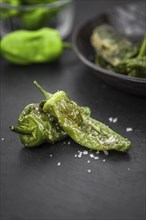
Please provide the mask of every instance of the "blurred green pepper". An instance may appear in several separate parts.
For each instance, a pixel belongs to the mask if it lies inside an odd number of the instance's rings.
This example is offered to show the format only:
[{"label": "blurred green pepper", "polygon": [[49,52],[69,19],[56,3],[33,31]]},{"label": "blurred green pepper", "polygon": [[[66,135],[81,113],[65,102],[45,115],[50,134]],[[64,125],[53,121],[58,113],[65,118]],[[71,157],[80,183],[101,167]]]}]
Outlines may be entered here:
[{"label": "blurred green pepper", "polygon": [[0,11],[0,18],[5,19],[11,17],[16,16],[20,13],[19,12],[18,10],[14,8],[12,10],[11,6],[14,7],[16,7],[20,5],[21,4],[21,0],[0,0],[0,3],[4,3],[5,5],[5,3],[10,5],[10,6],[6,8],[7,7],[3,7],[1,4]]},{"label": "blurred green pepper", "polygon": [[49,9],[45,8],[36,8],[38,9],[34,9],[30,11],[29,9],[29,11],[25,11],[20,15],[22,20],[23,27],[26,29],[36,29],[40,28],[48,23],[49,17]]},{"label": "blurred green pepper", "polygon": [[61,1],[59,0],[42,0],[44,1],[40,0],[22,0],[22,3],[28,5],[32,5],[41,4],[52,3],[57,1]]},{"label": "blurred green pepper", "polygon": [[60,57],[63,52],[64,48],[69,47],[71,45],[67,43],[63,43],[58,31],[54,29],[48,28],[42,28],[42,29],[34,31],[22,30],[15,31],[5,36],[1,41],[1,55],[9,61],[16,64],[26,65],[34,63],[52,62],[56,60]]},{"label": "blurred green pepper", "polygon": [[[40,104],[40,105],[42,109],[47,100],[51,99],[53,95],[53,94],[50,93],[45,90],[35,81],[34,80],[34,85],[39,89],[46,99],[46,101],[42,101]],[[91,109],[89,107],[85,106],[81,107],[80,106],[81,113],[86,116],[90,116],[91,114]]]},{"label": "blurred green pepper", "polygon": [[[42,27],[43,26],[48,25],[48,24],[57,14],[61,9],[67,5],[67,3],[61,4],[62,5],[57,5],[53,7],[47,6],[44,7],[42,4],[53,3],[54,2],[59,1],[61,0],[47,0],[44,2],[43,0],[43,3],[40,1],[36,2],[36,1],[32,3],[30,1],[29,4],[40,4],[39,7],[35,8],[35,9],[23,11],[20,15],[22,20],[23,26],[26,29],[38,29]],[[26,1],[27,3],[29,2],[27,1]]]}]

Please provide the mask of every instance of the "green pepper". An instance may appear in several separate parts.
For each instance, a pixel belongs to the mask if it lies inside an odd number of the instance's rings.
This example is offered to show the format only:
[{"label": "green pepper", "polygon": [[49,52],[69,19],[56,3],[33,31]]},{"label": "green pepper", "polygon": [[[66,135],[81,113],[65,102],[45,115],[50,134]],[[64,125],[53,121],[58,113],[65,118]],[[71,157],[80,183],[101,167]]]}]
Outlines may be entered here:
[{"label": "green pepper", "polygon": [[[48,26],[52,20],[62,8],[66,7],[68,4],[67,2],[61,3],[52,7],[51,6],[45,7],[42,5],[38,2],[38,4],[40,4],[39,7],[35,8],[35,9],[23,11],[20,16],[21,16],[22,24],[23,22],[23,27],[26,29],[38,29],[44,26]],[[49,3],[56,2],[56,0],[51,0],[53,1],[48,1],[42,3]],[[35,4],[37,4],[36,1]]]},{"label": "green pepper", "polygon": [[[18,119],[18,125],[16,126],[10,126],[11,130],[19,134],[20,139],[21,143],[27,147],[36,147],[46,142],[52,144],[60,141],[65,139],[68,135],[67,134],[60,126],[55,118],[48,113],[43,113],[42,108],[46,101],[42,101],[41,103],[30,104],[24,108]],[[42,89],[41,90],[47,99],[48,101],[52,96],[52,95],[41,88],[40,86],[36,81],[35,83],[39,89]],[[90,108],[86,107],[81,107],[81,111],[83,115],[88,116],[91,114]]]},{"label": "green pepper", "polygon": [[129,76],[139,77],[146,78],[146,36],[145,34],[144,39],[140,48],[138,56],[132,59],[127,60],[126,65],[127,71]]},{"label": "green pepper", "polygon": [[42,0],[44,1],[40,0],[22,0],[22,3],[27,5],[31,5],[42,4],[52,3],[57,1],[61,1],[59,0]]},{"label": "green pepper", "polygon": [[115,68],[122,63],[123,63],[123,61],[133,57],[138,53],[138,48],[131,43],[131,42],[126,39],[120,34],[115,31],[114,28],[109,25],[101,25],[94,29],[94,30],[91,37],[91,43],[98,55],[102,57],[104,60]]},{"label": "green pepper", "polygon": [[57,118],[59,124],[62,128],[74,141],[83,146],[89,148],[93,150],[98,150],[102,151],[107,150],[114,150],[118,151],[125,152],[129,150],[131,146],[131,142],[127,139],[125,138],[113,131],[107,126],[95,120],[88,116],[82,114],[79,106],[69,98],[69,96],[63,91],[58,91],[48,100],[46,102],[43,107],[43,111],[46,112],[50,113],[53,117]]},{"label": "green pepper", "polygon": [[25,65],[35,63],[52,62],[56,60],[60,57],[63,52],[64,48],[69,47],[69,43],[63,43],[58,31],[50,28],[42,28],[42,29],[34,31],[23,30],[15,31],[5,36],[1,41],[1,50],[2,56],[11,62],[16,64]]},{"label": "green pepper", "polygon": [[[34,84],[40,91],[46,99],[47,100],[52,99],[50,98],[54,95],[48,92],[40,86],[37,82],[38,81],[34,81]],[[89,107],[85,106],[81,107],[80,106],[81,113],[86,116],[90,116],[91,114],[91,109]],[[43,108],[43,107],[46,102],[47,101],[43,101],[40,103],[40,107]]]},{"label": "green pepper", "polygon": [[55,119],[48,114],[44,113],[39,107],[39,104],[29,104],[29,105],[25,107],[25,108],[19,117],[17,126],[11,126],[11,130],[19,134],[20,139],[22,144],[26,146],[27,147],[35,147],[41,145],[41,144],[46,142],[50,143],[54,143],[62,140],[67,137],[67,136],[66,132],[64,132]]},{"label": "green pepper", "polygon": [[11,5],[12,6],[16,7],[20,5],[21,3],[21,1],[19,0],[0,0],[0,3],[4,3],[5,5],[5,3],[10,5],[10,7],[9,7],[7,8],[2,6],[4,5],[1,5],[0,10],[0,18],[5,19],[11,17],[16,16],[20,13],[19,12],[17,9],[13,8],[11,8]]}]

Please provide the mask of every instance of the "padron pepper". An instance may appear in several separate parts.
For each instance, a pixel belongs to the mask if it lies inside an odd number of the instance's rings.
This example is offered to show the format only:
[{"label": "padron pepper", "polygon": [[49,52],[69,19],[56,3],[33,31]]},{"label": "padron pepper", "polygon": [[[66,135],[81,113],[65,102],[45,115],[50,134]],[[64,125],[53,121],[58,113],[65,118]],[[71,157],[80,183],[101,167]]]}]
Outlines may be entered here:
[{"label": "padron pepper", "polygon": [[[68,136],[66,132],[62,129],[58,123],[57,119],[52,116],[48,113],[44,113],[42,110],[42,107],[46,101],[42,101],[41,103],[33,103],[26,106],[20,115],[18,119],[18,125],[16,126],[11,126],[10,129],[15,132],[19,134],[20,139],[21,143],[27,147],[36,147],[44,143],[50,143],[52,144],[60,141],[65,139]],[[48,101],[52,95],[48,93],[43,89],[40,86],[36,81],[35,84],[42,91]],[[87,107],[81,107],[81,111],[83,115],[87,115],[89,116],[91,112],[89,108]]]},{"label": "padron pepper", "polygon": [[43,107],[43,111],[50,114],[57,119],[59,124],[62,128],[74,141],[83,146],[89,148],[93,150],[97,150],[101,151],[108,150],[114,150],[118,151],[125,152],[129,150],[131,146],[131,142],[127,139],[118,134],[102,123],[86,115],[83,115],[79,106],[73,101],[70,98],[64,91],[57,91],[51,98],[45,102]]},{"label": "padron pepper", "polygon": [[1,53],[4,58],[13,63],[22,65],[26,65],[34,63],[52,62],[56,60],[60,57],[63,52],[64,48],[69,48],[71,44],[63,42],[57,30],[50,28],[41,28],[43,29],[33,31],[23,30],[21,30],[15,31],[5,36],[1,41]]},{"label": "padron pepper", "polygon": [[67,137],[67,136],[66,132],[64,132],[55,119],[48,114],[44,113],[39,106],[39,104],[29,104],[29,105],[25,107],[25,108],[19,117],[17,126],[11,126],[11,130],[19,134],[20,139],[22,144],[23,144],[27,147],[35,147],[40,145],[46,142],[50,143],[54,143],[62,140]]}]

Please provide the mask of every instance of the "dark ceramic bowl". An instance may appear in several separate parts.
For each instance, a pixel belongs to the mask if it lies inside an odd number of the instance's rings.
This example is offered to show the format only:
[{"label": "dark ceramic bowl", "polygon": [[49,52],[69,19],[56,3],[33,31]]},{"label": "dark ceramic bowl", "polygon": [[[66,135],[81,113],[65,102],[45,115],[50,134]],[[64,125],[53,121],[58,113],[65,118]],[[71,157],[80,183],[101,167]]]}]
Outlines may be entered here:
[{"label": "dark ceramic bowl", "polygon": [[79,29],[73,36],[73,42],[74,48],[76,53],[83,63],[94,70],[96,74],[100,79],[113,86],[126,91],[137,95],[146,96],[146,79],[142,78],[131,77],[129,76],[110,71],[99,66],[94,63],[95,58],[95,54],[94,50],[91,45],[90,40],[91,35],[94,28],[99,25],[107,23],[111,25],[118,31],[122,32],[125,36],[127,38],[134,42],[141,42],[144,35],[146,18],[145,11],[145,2],[141,3],[116,7],[107,11],[106,12],[96,16],[97,17],[92,18],[83,25]]}]

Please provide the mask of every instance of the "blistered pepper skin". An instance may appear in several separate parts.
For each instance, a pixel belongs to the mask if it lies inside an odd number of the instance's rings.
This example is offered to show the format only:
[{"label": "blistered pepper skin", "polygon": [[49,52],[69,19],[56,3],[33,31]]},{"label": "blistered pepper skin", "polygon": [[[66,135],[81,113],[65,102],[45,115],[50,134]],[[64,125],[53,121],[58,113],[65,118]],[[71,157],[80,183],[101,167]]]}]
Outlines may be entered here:
[{"label": "blistered pepper skin", "polygon": [[[40,107],[40,105],[36,103],[32,103],[25,107],[18,119],[18,125],[16,126],[11,126],[11,130],[19,134],[19,136],[21,143],[25,146],[29,148],[31,148],[39,146],[44,143],[48,143],[53,144],[60,141],[64,140],[68,135],[67,134],[61,127],[58,122],[54,117],[47,113],[44,113]],[[82,114],[87,115],[89,116],[91,112],[89,108],[87,107],[81,107]]]},{"label": "blistered pepper skin", "polygon": [[63,43],[58,31],[50,28],[42,28],[42,29],[34,31],[22,30],[15,31],[5,36],[1,41],[1,53],[4,58],[13,63],[21,65],[26,65],[34,63],[52,62],[58,59],[61,55],[63,51]]},{"label": "blistered pepper skin", "polygon": [[50,143],[54,143],[62,140],[66,138],[68,136],[67,135],[62,129],[54,118],[49,115],[42,112],[39,108],[39,104],[28,104],[30,105],[26,106],[20,115],[18,119],[18,124],[15,128],[15,126],[11,126],[11,130],[17,133],[19,133],[20,140],[22,144],[29,148],[40,146],[42,144],[46,142]]},{"label": "blistered pepper skin", "polygon": [[57,119],[59,124],[62,128],[74,141],[83,146],[89,148],[93,150],[98,150],[102,151],[107,150],[114,150],[123,152],[127,152],[130,148],[131,146],[131,142],[127,139],[118,134],[102,123],[95,120],[88,116],[82,114],[79,106],[69,98],[69,97],[64,91],[60,91],[56,93],[44,104],[43,110],[44,112],[48,112]]}]

